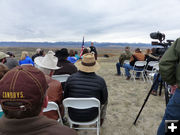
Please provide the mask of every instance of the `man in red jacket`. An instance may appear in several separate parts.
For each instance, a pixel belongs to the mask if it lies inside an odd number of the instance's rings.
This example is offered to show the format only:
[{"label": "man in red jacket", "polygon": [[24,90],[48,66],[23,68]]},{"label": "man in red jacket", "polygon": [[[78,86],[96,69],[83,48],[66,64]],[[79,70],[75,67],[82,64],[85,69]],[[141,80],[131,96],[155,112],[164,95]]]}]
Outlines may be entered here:
[{"label": "man in red jacket", "polygon": [[47,107],[48,99],[46,92],[48,85],[44,75],[41,71],[34,67],[30,65],[25,65],[23,66],[18,66],[14,68],[8,72],[6,74],[0,82],[0,101],[4,114],[4,115],[0,120],[0,135],[26,135],[30,134],[37,135],[43,135],[47,134],[56,135],[77,135],[75,131],[67,127],[60,125],[57,121],[49,119],[42,115],[42,110]]},{"label": "man in red jacket", "polygon": [[[62,106],[63,92],[62,87],[60,82],[51,78],[54,73],[55,69],[56,70],[61,68],[57,66],[58,59],[54,56],[54,52],[50,51],[43,57],[41,56],[35,58],[34,61],[39,69],[45,74],[46,80],[48,84],[49,88],[48,86],[47,93],[48,97],[48,101],[52,101],[58,104],[58,105],[60,109],[61,115],[62,113],[62,116],[64,111]],[[50,111],[42,113],[49,118],[55,119],[56,120],[58,119],[58,115],[57,111]]]}]

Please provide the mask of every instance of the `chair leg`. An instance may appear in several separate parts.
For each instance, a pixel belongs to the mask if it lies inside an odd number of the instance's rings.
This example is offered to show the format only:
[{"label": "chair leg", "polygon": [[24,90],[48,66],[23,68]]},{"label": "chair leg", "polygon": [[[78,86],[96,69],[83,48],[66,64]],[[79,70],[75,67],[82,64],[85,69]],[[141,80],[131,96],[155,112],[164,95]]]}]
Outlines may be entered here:
[{"label": "chair leg", "polygon": [[133,73],[132,73],[134,81],[136,81],[135,78],[135,71],[133,69]]},{"label": "chair leg", "polygon": [[70,124],[70,127],[71,129],[73,124],[72,123],[68,123]]},{"label": "chair leg", "polygon": [[97,135],[100,135],[100,121],[97,121]]},{"label": "chair leg", "polygon": [[142,72],[141,71],[143,80],[145,83],[144,73]]}]

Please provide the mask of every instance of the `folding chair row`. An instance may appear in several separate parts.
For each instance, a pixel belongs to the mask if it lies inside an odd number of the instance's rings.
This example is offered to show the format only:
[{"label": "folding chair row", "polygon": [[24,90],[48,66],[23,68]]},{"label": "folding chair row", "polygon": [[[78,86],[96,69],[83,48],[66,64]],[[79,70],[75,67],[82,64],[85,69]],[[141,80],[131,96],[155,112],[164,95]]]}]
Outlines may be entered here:
[{"label": "folding chair row", "polygon": [[140,73],[142,77],[144,82],[145,82],[145,78],[148,82],[152,83],[152,78],[156,72],[158,69],[159,71],[159,62],[157,61],[150,61],[147,65],[147,62],[145,61],[136,61],[134,65],[133,70],[132,69],[134,81],[135,81],[136,74],[134,73]]},{"label": "folding chair row", "polygon": [[[70,125],[70,128],[73,128],[73,124],[80,125],[89,125],[96,124],[96,128],[89,127],[83,128],[74,128],[77,129],[89,129],[96,130],[97,134],[98,135],[100,134],[100,112],[101,114],[100,107],[100,101],[98,99],[94,98],[67,98],[63,100],[63,105],[65,109],[65,113],[67,117],[68,121]],[[85,122],[78,122],[71,119],[69,115],[68,110],[69,107],[76,109],[88,109],[93,107],[97,107],[98,109],[98,114],[96,118],[94,120]],[[57,111],[59,116],[59,119],[57,121],[61,123],[63,126],[63,123],[59,108],[57,104],[55,102],[49,101],[48,104],[47,108],[45,108],[44,107],[43,112],[47,112],[53,110]]]}]

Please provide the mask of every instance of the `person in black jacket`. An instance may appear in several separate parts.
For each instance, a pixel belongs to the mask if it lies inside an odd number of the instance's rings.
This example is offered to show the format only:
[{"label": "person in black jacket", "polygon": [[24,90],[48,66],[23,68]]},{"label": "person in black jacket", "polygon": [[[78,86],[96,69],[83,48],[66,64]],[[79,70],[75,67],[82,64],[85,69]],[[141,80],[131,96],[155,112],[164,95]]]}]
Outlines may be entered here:
[{"label": "person in black jacket", "polygon": [[90,48],[90,52],[93,53],[94,53],[95,59],[96,61],[97,59],[97,52],[96,47],[95,47],[93,42],[91,42],[91,46],[88,48]]},{"label": "person in black jacket", "polygon": [[[71,75],[68,79],[65,86],[64,94],[64,98],[72,97],[79,98],[93,97],[98,98],[101,104],[101,125],[103,121],[105,116],[108,98],[108,93],[106,84],[105,80],[101,77],[97,75],[96,75],[95,71],[97,71],[100,67],[98,63],[97,63],[95,59],[94,54],[90,53],[86,53],[88,54],[84,54],[83,57],[82,61],[77,62],[76,65],[77,66],[79,70],[78,72]],[[92,120],[97,116],[98,112],[97,108],[86,109],[82,110],[74,109],[70,108],[72,109],[69,109],[69,114],[71,119],[76,121],[83,122]]]},{"label": "person in black jacket", "polygon": [[70,74],[68,75],[70,75],[78,71],[77,70],[77,69],[75,65],[69,61],[67,59],[69,55],[68,53],[68,49],[67,48],[63,48],[60,50],[56,50],[55,55],[58,59],[58,61],[57,66],[61,67],[61,68],[55,71],[54,75]]}]

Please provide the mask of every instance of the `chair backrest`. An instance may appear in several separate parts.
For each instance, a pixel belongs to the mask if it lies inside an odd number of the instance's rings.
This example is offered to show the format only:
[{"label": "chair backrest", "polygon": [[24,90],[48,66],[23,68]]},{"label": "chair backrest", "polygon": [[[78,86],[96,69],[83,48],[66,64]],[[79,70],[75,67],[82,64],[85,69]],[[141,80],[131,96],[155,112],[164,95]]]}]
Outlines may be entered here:
[{"label": "chair backrest", "polygon": [[98,99],[94,98],[67,98],[63,100],[63,103],[64,107],[70,107],[78,109],[86,109],[94,107],[99,107],[100,109],[100,101]]},{"label": "chair backrest", "polygon": [[33,64],[29,63],[27,64],[22,64],[19,66],[29,65],[33,66]]},{"label": "chair backrest", "polygon": [[66,81],[70,75],[68,74],[65,74],[61,75],[54,75],[53,74],[52,79],[54,79],[60,82],[66,82]]},{"label": "chair backrest", "polygon": [[156,63],[155,65],[154,63],[153,70],[159,71],[159,63]]},{"label": "chair backrest", "polygon": [[59,119],[57,121],[62,123],[60,124],[63,124],[61,116],[59,107],[55,102],[51,101],[49,101],[48,104],[47,108],[44,108],[43,111],[44,112],[52,111],[53,110],[58,112]]},{"label": "chair backrest", "polygon": [[152,71],[154,66],[155,65],[159,63],[158,61],[149,61],[151,62],[147,63],[146,68],[147,71]]},{"label": "chair backrest", "polygon": [[144,68],[147,63],[146,61],[136,61],[134,65],[134,67],[143,68]]},{"label": "chair backrest", "polygon": [[156,61],[151,61],[148,63],[149,64],[147,65],[152,67],[156,64],[160,62]]}]

